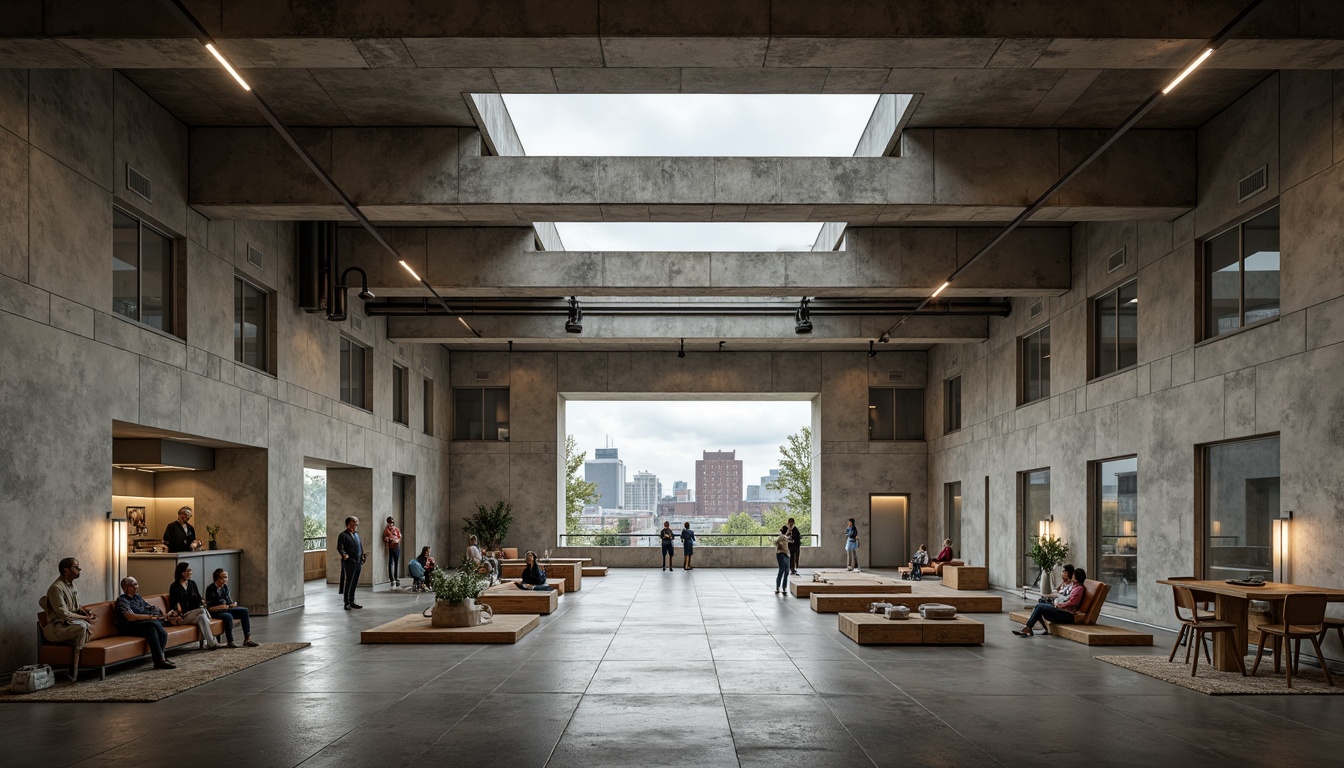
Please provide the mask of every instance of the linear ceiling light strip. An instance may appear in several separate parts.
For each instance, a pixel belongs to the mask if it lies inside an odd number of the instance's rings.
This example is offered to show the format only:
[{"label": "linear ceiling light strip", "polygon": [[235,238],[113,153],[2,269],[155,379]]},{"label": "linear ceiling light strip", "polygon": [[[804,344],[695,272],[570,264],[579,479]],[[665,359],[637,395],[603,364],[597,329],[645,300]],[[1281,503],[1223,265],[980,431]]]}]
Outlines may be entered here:
[{"label": "linear ceiling light strip", "polygon": [[[1265,3],[1265,0],[1254,0],[1202,48],[1200,53],[1173,79],[1159,91],[1152,94],[1138,107],[1097,147],[1074,166],[1005,226],[967,261],[959,267],[935,290],[917,306],[915,312],[921,310],[977,261],[999,244],[1012,232],[1042,208],[1056,194],[1109,148],[1151,110],[1160,98],[1173,90],[1219,48],[1235,35]],[[891,333],[901,326],[909,316],[907,315],[897,321],[880,336],[879,341],[889,341]]]},{"label": "linear ceiling light strip", "polygon": [[[400,253],[385,237],[294,136],[288,127],[257,92],[247,82],[218,49],[210,35],[180,0],[163,0],[164,4],[190,29],[193,35],[251,97],[267,121],[319,179],[338,199],[343,206],[377,242],[405,267],[406,263]],[[460,323],[476,336],[481,337],[481,333],[472,327],[466,320],[451,309],[444,299],[428,282],[416,275],[416,278],[443,307],[448,314],[455,315]]]}]

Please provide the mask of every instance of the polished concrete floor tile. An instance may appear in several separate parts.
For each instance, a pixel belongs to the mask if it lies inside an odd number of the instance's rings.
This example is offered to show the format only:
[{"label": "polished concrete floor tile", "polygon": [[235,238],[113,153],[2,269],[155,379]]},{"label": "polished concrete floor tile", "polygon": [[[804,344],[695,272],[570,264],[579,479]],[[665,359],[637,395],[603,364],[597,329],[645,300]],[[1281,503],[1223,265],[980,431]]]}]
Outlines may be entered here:
[{"label": "polished concrete floor tile", "polygon": [[547,767],[552,768],[572,767],[576,768],[618,766],[700,766],[729,768],[738,765],[732,734],[721,699],[717,696],[706,697],[618,695],[589,695],[584,697]]},{"label": "polished concrete floor tile", "polygon": [[654,662],[640,661],[602,661],[588,688],[590,694],[640,694],[711,695],[717,698],[720,692],[713,662],[709,661],[680,662],[672,660]]},{"label": "polished concrete floor tile", "polygon": [[813,695],[815,691],[807,679],[792,661],[716,661],[715,665],[721,691],[725,694],[770,694]]}]

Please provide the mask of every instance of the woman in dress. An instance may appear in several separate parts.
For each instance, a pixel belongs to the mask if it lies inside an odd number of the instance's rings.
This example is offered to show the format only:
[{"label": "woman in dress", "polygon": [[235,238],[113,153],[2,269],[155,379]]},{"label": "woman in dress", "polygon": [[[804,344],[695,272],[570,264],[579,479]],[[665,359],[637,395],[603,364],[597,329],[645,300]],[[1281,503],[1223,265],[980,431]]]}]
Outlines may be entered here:
[{"label": "woman in dress", "polygon": [[847,571],[859,571],[857,552],[858,548],[858,532],[854,518],[849,518],[847,527],[845,533],[845,546]]},{"label": "woman in dress", "polygon": [[692,561],[694,544],[696,540],[695,534],[689,522],[685,522],[682,530],[680,534],[684,553],[684,564],[683,569],[688,571],[693,570]]}]

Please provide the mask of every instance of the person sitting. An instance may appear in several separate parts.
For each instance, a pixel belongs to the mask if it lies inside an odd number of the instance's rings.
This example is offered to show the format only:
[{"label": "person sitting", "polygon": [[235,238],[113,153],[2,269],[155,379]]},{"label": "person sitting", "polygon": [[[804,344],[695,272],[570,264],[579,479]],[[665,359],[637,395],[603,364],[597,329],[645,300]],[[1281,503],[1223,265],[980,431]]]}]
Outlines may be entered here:
[{"label": "person sitting", "polygon": [[1040,602],[1053,604],[1056,598],[1067,597],[1068,594],[1075,586],[1073,579],[1075,572],[1075,567],[1071,564],[1064,564],[1062,567],[1062,580],[1055,592],[1042,594],[1038,600]]},{"label": "person sitting", "polygon": [[932,562],[941,564],[950,562],[954,559],[951,539],[945,539],[943,548],[939,552],[933,559]]},{"label": "person sitting", "polygon": [[408,571],[413,580],[412,592],[420,592],[427,591],[428,587],[425,581],[426,579],[424,567],[419,559],[413,558],[408,564]]},{"label": "person sitting", "polygon": [[71,556],[61,560],[58,565],[60,577],[48,588],[43,607],[46,612],[47,623],[41,629],[45,640],[52,643],[67,643],[74,647],[70,672],[72,683],[77,681],[80,656],[91,636],[93,613],[81,606],[74,583],[80,576],[82,570],[78,560]]},{"label": "person sitting", "polygon": [[212,616],[222,621],[228,649],[239,647],[234,643],[233,628],[235,621],[241,625],[244,635],[243,646],[256,647],[260,644],[251,639],[250,626],[250,617],[248,609],[240,606],[232,599],[228,585],[229,575],[227,571],[221,568],[213,571],[213,582],[206,587],[206,605]]},{"label": "person sitting", "polygon": [[122,579],[120,583],[123,593],[116,601],[115,620],[120,634],[137,636],[145,639],[149,646],[155,669],[175,669],[176,665],[166,659],[164,650],[167,640],[167,634],[162,623],[167,617],[156,607],[145,601],[138,591],[138,580],[129,576]]},{"label": "person sitting", "polygon": [[1020,630],[1013,630],[1014,634],[1023,637],[1030,637],[1034,634],[1033,629],[1036,623],[1041,622],[1043,629],[1048,629],[1045,625],[1045,621],[1067,624],[1074,624],[1074,613],[1082,602],[1086,591],[1085,585],[1086,573],[1083,568],[1076,568],[1073,573],[1072,585],[1067,594],[1057,597],[1051,602],[1039,602],[1033,610],[1026,625]]},{"label": "person sitting", "polygon": [[183,623],[196,625],[207,650],[216,650],[222,647],[216,640],[210,625],[210,615],[197,585],[191,578],[193,571],[188,562],[179,562],[175,570],[175,582],[170,586],[168,603],[170,609],[181,617]]},{"label": "person sitting", "polygon": [[547,584],[546,574],[538,562],[536,554],[529,550],[525,556],[525,563],[520,582],[515,582],[520,589],[539,591],[549,591],[555,588]]},{"label": "person sitting", "polygon": [[922,580],[923,576],[923,567],[929,564],[930,560],[927,545],[921,544],[918,550],[912,558],[910,563],[912,580]]},{"label": "person sitting", "polygon": [[478,545],[478,540],[477,536],[473,535],[469,537],[469,545],[467,555],[468,559],[477,564],[478,568],[482,566],[486,567],[492,585],[498,582],[499,574],[499,564],[497,559],[484,555]]},{"label": "person sitting", "polygon": [[427,583],[436,567],[436,563],[431,554],[431,546],[423,546],[420,554],[415,558],[420,564],[424,572],[424,578]]}]

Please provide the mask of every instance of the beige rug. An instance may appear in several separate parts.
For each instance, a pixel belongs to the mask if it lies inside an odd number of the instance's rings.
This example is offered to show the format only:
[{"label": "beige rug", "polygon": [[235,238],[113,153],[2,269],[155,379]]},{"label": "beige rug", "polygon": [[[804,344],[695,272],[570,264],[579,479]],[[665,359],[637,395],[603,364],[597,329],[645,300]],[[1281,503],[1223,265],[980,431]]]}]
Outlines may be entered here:
[{"label": "beige rug", "polygon": [[67,674],[57,673],[58,682],[54,687],[28,694],[13,693],[6,689],[0,689],[0,703],[9,702],[153,702],[306,647],[309,643],[276,643],[263,643],[255,648],[224,649],[217,651],[194,650],[169,654],[169,660],[178,665],[176,670],[155,670],[149,660],[134,662],[110,669],[106,680],[90,679],[91,671],[82,672],[79,684],[70,684]]},{"label": "beige rug", "polygon": [[[1259,670],[1254,677],[1243,677],[1237,672],[1224,672],[1204,663],[1202,659],[1196,675],[1192,678],[1189,665],[1181,664],[1183,653],[1178,653],[1176,661],[1170,662],[1160,656],[1096,656],[1098,660],[1208,695],[1283,694],[1344,694],[1344,676],[1332,673],[1335,687],[1328,686],[1320,669],[1302,664],[1293,676],[1293,687],[1288,689],[1284,673],[1274,674],[1272,659],[1268,657],[1262,659]],[[1244,660],[1249,673],[1253,663],[1253,656]]]}]

